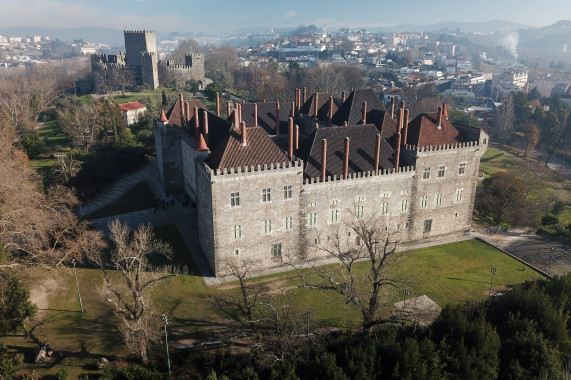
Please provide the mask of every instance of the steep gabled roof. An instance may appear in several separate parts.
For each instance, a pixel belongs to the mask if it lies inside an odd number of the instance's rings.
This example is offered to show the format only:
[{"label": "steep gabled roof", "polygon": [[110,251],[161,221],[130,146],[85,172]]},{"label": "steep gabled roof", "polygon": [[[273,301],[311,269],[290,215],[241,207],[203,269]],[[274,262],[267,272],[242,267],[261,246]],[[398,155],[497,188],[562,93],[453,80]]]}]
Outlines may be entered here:
[{"label": "steep gabled roof", "polygon": [[[191,108],[192,117],[188,124],[188,133],[196,137],[194,129],[196,116],[198,116],[199,126],[199,133],[203,134],[209,148],[212,150],[216,148],[218,144],[226,138],[232,127],[231,123],[206,110],[203,108],[198,108],[198,115],[194,115],[193,108]],[[206,133],[203,116],[203,111],[207,111],[208,129],[208,133]]]},{"label": "steep gabled roof", "polygon": [[[348,173],[356,173],[374,170],[376,142],[376,136],[379,132],[375,125],[371,124],[362,125],[322,128],[317,129],[307,140],[299,155],[305,160],[304,178],[311,178],[319,177],[321,172],[321,140],[327,139],[326,176],[343,175],[344,143],[346,136],[350,139]],[[379,169],[394,168],[394,151],[385,138],[381,138]]]},{"label": "steep gabled roof", "polygon": [[408,124],[407,139],[406,144],[415,145],[419,147],[434,146],[457,143],[467,141],[454,126],[446,119],[442,118],[441,128],[438,128],[437,123],[437,112],[431,113],[422,113],[415,118]]},{"label": "steep gabled roof", "polygon": [[367,101],[367,121],[369,124],[369,113],[376,110],[380,111],[384,110],[383,104],[373,90],[369,88],[369,89],[356,90],[352,92],[343,104],[339,107],[338,111],[334,114],[332,122],[336,125],[343,125],[344,121],[349,125],[356,125],[362,122],[363,118],[363,102]]},{"label": "steep gabled roof", "polygon": [[289,161],[287,157],[261,127],[247,127],[246,146],[242,146],[240,133],[238,129],[232,129],[211,153],[205,161],[208,166],[213,169],[225,169],[249,166],[254,166],[268,164],[277,164]]},{"label": "steep gabled roof", "polygon": [[[275,135],[277,102],[262,102],[257,104],[258,112],[258,126],[263,128],[268,134]],[[288,124],[288,120],[290,113],[290,106],[286,103],[280,103],[279,119],[280,123],[280,134],[287,133]],[[247,126],[250,127],[254,126],[254,103],[245,103],[241,105],[242,121],[245,121]],[[228,120],[233,121],[233,113]]]},{"label": "steep gabled roof", "polygon": [[[301,105],[299,113],[306,115],[310,117],[314,117],[315,112],[316,98],[317,100],[318,119],[322,121],[329,121],[329,100],[332,95],[327,92],[319,92],[311,95],[303,105]],[[337,112],[340,104],[340,100],[334,98],[333,107],[333,116]]]},{"label": "steep gabled roof", "polygon": [[[179,98],[170,109],[166,113],[166,117],[170,125],[177,125],[181,127],[185,125],[183,118],[182,120],[181,105],[181,101]],[[193,111],[194,107],[201,108],[205,109],[206,107],[201,101],[192,99],[187,101],[183,100],[184,106],[188,103],[190,106],[191,119],[194,116]],[[186,107],[185,110],[186,113]]]}]

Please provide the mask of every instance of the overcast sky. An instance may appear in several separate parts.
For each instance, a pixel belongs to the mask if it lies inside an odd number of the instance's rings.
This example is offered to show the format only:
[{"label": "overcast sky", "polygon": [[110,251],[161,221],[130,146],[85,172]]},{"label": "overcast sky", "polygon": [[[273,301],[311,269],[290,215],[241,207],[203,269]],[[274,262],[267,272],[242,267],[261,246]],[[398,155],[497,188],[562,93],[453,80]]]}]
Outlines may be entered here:
[{"label": "overcast sky", "polygon": [[485,21],[499,19],[537,26],[549,25],[560,19],[571,20],[571,0],[472,0],[411,0],[407,1],[389,0],[218,0],[98,0],[94,1],[54,0],[0,0],[0,27],[35,26],[61,28],[88,26],[110,27],[117,29],[153,29],[159,32],[181,31],[214,33],[218,31],[226,33],[245,27],[292,27],[315,24],[320,27],[325,25],[329,28],[350,27],[373,28],[407,23],[418,24],[429,24],[444,21]]}]

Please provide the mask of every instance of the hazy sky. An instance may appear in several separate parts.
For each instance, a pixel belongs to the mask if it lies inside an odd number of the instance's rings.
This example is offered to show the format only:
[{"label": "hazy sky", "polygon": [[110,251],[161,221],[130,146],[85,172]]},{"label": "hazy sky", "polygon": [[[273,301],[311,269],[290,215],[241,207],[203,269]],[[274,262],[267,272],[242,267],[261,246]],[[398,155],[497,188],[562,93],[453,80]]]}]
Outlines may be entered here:
[{"label": "hazy sky", "polygon": [[461,0],[452,1],[448,0],[328,0],[200,0],[95,0],[85,1],[63,0],[0,0],[0,27],[25,26],[36,26],[60,28],[69,28],[85,26],[97,26],[121,29],[153,29],[158,32],[185,31],[212,33],[217,31],[230,32],[243,27],[295,27],[299,25],[325,25],[330,28],[349,27],[360,27],[371,28],[405,23],[428,24],[444,21],[484,21],[500,19],[536,26],[548,25],[562,19],[571,19],[571,0],[475,0],[471,1]]}]

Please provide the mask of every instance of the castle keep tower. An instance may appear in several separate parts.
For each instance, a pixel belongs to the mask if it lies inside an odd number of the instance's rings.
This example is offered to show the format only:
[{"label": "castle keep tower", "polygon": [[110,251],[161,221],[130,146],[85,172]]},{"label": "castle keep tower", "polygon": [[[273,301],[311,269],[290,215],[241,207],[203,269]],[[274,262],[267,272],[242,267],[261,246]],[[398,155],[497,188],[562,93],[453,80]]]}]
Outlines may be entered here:
[{"label": "castle keep tower", "polygon": [[159,87],[159,80],[157,66],[158,61],[156,43],[156,36],[154,31],[131,31],[125,30],[124,35],[126,51],[125,60],[127,66],[134,69],[142,82],[148,84],[153,90]]}]

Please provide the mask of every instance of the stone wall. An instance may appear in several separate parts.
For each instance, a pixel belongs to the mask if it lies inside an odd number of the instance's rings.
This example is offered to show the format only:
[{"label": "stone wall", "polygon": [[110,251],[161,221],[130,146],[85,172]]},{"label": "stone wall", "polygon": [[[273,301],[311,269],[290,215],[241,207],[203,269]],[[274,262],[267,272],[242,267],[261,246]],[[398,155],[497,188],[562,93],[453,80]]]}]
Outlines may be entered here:
[{"label": "stone wall", "polygon": [[179,136],[179,132],[177,127],[171,127],[160,122],[155,130],[155,141],[157,149],[157,158],[159,169],[161,176],[161,183],[163,184],[165,192],[178,192],[183,191],[184,187],[183,171],[183,167],[181,149],[181,140]]},{"label": "stone wall", "polygon": [[171,86],[175,80],[179,86],[184,84],[189,80],[195,80],[199,82],[204,82],[205,78],[204,59],[202,55],[196,54],[186,55],[186,65],[178,65],[171,61],[161,61],[158,66],[158,70],[160,83],[164,86]]}]

